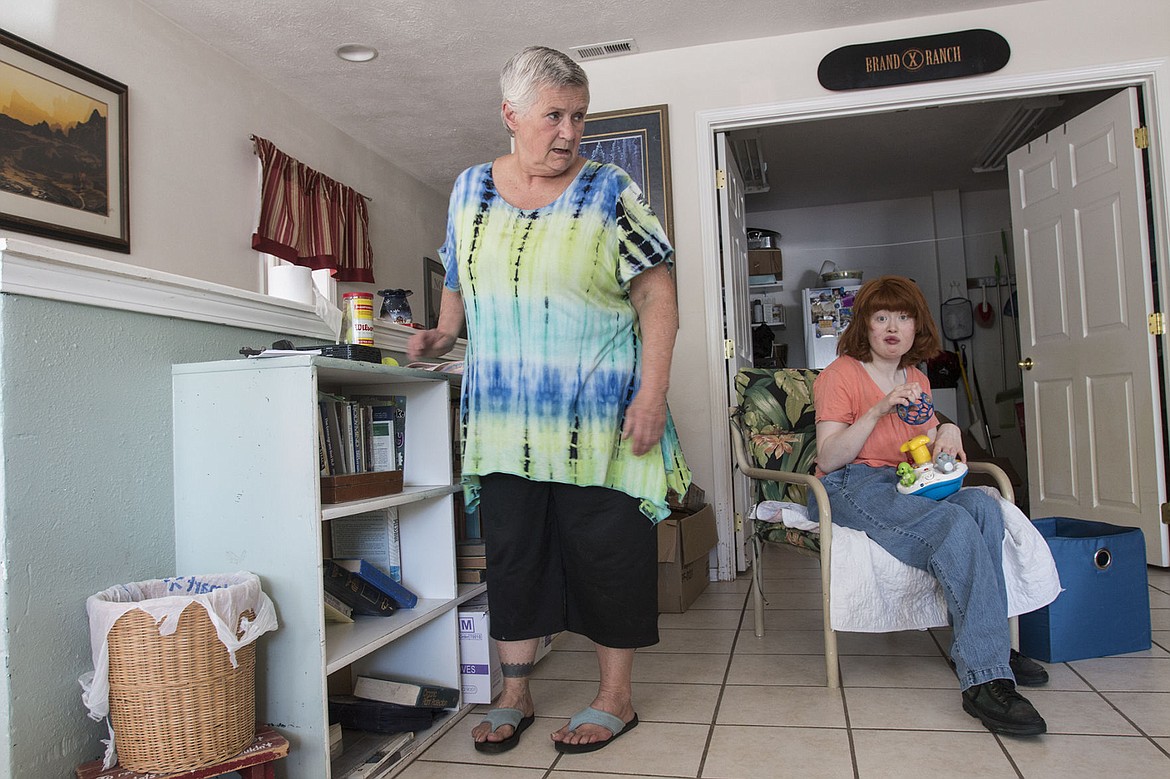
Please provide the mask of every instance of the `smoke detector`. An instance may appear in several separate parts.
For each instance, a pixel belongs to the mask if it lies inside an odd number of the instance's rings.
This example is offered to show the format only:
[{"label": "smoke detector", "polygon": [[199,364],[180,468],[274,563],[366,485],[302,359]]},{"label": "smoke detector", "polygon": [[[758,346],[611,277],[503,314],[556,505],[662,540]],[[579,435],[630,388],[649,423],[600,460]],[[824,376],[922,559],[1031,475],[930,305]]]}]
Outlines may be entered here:
[{"label": "smoke detector", "polygon": [[617,56],[634,53],[638,51],[637,43],[632,38],[602,43],[570,47],[571,51],[582,61]]}]

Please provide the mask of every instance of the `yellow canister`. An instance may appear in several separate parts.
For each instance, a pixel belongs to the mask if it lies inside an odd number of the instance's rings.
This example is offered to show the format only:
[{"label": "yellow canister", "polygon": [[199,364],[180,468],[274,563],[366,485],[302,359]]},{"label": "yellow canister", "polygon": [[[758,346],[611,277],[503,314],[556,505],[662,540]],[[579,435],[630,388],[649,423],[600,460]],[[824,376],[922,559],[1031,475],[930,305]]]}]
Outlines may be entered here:
[{"label": "yellow canister", "polygon": [[374,342],[373,333],[373,293],[349,292],[342,295],[343,326],[342,331],[343,343],[367,345],[373,346]]}]

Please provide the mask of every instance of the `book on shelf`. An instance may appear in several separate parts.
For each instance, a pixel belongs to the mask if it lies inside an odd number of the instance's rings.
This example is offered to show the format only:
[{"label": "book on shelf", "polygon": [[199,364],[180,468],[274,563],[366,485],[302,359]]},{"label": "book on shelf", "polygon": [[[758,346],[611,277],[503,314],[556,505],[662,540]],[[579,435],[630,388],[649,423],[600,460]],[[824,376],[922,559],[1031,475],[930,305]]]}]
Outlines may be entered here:
[{"label": "book on shelf", "polygon": [[338,424],[342,446],[343,473],[352,474],[357,472],[354,457],[354,432],[349,402],[345,400],[335,402],[335,408],[339,420]]},{"label": "book on shelf", "polygon": [[391,765],[412,751],[415,734],[409,731],[395,734],[380,745],[362,762],[340,776],[340,779],[370,779],[384,775]]},{"label": "book on shelf", "polygon": [[444,707],[428,707],[412,706],[361,698],[354,695],[329,695],[328,699],[329,721],[341,724],[343,728],[381,733],[417,732],[429,728]]},{"label": "book on shelf", "polygon": [[398,582],[402,582],[401,563],[400,526],[397,507],[389,507],[384,509],[356,514],[343,518],[334,519],[330,523],[330,538],[333,558],[358,558],[365,559]]},{"label": "book on shelf", "polygon": [[486,556],[486,544],[482,538],[469,538],[456,543],[456,557],[473,556]]},{"label": "book on shelf", "polygon": [[457,583],[479,583],[487,581],[487,569],[457,568]]},{"label": "book on shelf", "polygon": [[404,681],[360,675],[355,679],[353,695],[359,698],[404,706],[419,707],[434,709],[452,708],[458,705],[460,697],[460,690],[435,684],[418,684]]},{"label": "book on shelf", "polygon": [[397,604],[376,587],[354,573],[326,558],[323,562],[323,576],[325,592],[331,593],[351,608],[354,615],[365,616],[389,616],[397,610]]},{"label": "book on shelf", "polygon": [[367,407],[370,412],[370,423],[372,459],[372,470],[377,471],[398,470],[397,441],[395,426],[395,406],[386,404],[373,404]]},{"label": "book on shelf", "polygon": [[395,470],[405,470],[405,453],[406,443],[405,439],[406,423],[406,404],[407,398],[403,396],[393,396],[390,400],[392,401],[395,454]]},{"label": "book on shelf", "polygon": [[319,392],[318,401],[320,413],[322,434],[325,440],[325,447],[330,473],[325,475],[340,474],[344,472],[339,423],[334,396]]},{"label": "book on shelf", "polygon": [[332,458],[329,453],[329,446],[326,434],[326,428],[325,421],[323,418],[317,426],[318,430],[319,468],[321,476],[327,476],[332,475]]},{"label": "book on shelf", "polygon": [[467,569],[486,569],[487,566],[486,555],[459,555],[456,560],[457,567]]},{"label": "book on shelf", "polygon": [[332,760],[344,752],[343,729],[340,723],[332,723],[329,728],[330,748],[330,756]]},{"label": "book on shelf", "polygon": [[346,407],[349,417],[349,425],[351,433],[351,443],[353,450],[353,473],[359,473],[371,470],[366,451],[366,432],[363,408],[361,404],[355,401],[348,401]]},{"label": "book on shelf", "polygon": [[[394,464],[386,470],[403,470],[405,463],[406,396],[396,395],[355,395],[352,399],[371,408],[373,423],[392,423],[393,437],[393,448]],[[382,470],[375,466],[372,470]]]},{"label": "book on shelf", "polygon": [[325,621],[344,623],[351,623],[354,621],[352,615],[354,610],[339,598],[327,590],[323,593],[324,613]]},{"label": "book on shelf", "polygon": [[393,601],[398,607],[408,609],[413,608],[418,602],[418,596],[366,560],[358,558],[345,558],[333,557],[333,563],[346,569]]}]

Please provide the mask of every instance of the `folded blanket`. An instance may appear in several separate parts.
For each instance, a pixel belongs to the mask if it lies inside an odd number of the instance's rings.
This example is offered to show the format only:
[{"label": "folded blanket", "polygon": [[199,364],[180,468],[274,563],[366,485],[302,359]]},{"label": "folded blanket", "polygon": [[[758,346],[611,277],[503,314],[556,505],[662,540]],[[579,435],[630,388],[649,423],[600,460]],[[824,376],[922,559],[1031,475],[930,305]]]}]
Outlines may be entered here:
[{"label": "folded blanket", "polygon": [[[944,626],[948,624],[946,604],[938,581],[927,572],[906,565],[893,557],[863,532],[834,525],[832,538],[830,616],[833,629],[850,632],[886,632]],[[1009,616],[1030,612],[1051,603],[1061,591],[1058,573],[1047,543],[1024,514],[992,488],[979,486],[964,489],[980,489],[998,498],[1004,517],[1003,561]],[[759,521],[770,522],[781,521],[787,526],[817,532],[817,524],[809,520],[806,508],[798,504],[766,501],[757,505],[754,516]]]}]

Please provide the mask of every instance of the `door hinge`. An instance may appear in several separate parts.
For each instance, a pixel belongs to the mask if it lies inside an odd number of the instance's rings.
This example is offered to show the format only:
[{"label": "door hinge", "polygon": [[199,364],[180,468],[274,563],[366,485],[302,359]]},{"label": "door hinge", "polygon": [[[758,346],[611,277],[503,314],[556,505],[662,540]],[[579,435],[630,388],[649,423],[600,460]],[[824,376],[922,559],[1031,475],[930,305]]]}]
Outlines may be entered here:
[{"label": "door hinge", "polygon": [[715,183],[717,191],[726,188],[726,172],[722,169],[717,169],[715,173]]},{"label": "door hinge", "polygon": [[1164,335],[1165,331],[1164,314],[1160,312],[1156,312],[1148,315],[1148,330],[1151,335]]},{"label": "door hinge", "polygon": [[725,359],[730,359],[734,356],[735,352],[735,343],[733,339],[725,339],[724,346],[725,344]]},{"label": "door hinge", "polygon": [[1140,150],[1148,149],[1149,145],[1149,135],[1147,127],[1142,126],[1135,129],[1134,132],[1135,147]]},{"label": "door hinge", "polygon": [[743,521],[743,517],[741,513],[737,512],[735,515],[735,532],[742,532],[744,525]]},{"label": "door hinge", "polygon": [[1164,503],[1161,506],[1161,520],[1163,524],[1170,525],[1170,504]]}]

